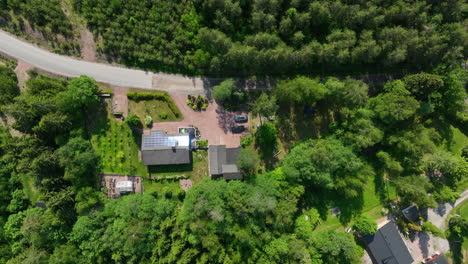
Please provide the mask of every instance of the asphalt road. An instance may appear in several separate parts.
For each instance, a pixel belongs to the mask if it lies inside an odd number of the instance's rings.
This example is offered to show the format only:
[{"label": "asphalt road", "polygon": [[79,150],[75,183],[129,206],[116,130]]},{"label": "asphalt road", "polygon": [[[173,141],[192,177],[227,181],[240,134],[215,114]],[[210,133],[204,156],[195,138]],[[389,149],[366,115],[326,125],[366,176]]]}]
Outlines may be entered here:
[{"label": "asphalt road", "polygon": [[[98,81],[114,85],[125,86],[148,89],[152,88],[153,73],[137,70],[97,63],[86,62],[70,57],[53,54],[34,45],[20,40],[4,31],[0,30],[0,51],[13,57],[27,62],[39,68],[52,73],[70,77],[76,77],[82,75],[87,75],[94,78]],[[165,78],[170,77],[170,75],[166,75]],[[179,78],[179,76],[173,76]]]}]

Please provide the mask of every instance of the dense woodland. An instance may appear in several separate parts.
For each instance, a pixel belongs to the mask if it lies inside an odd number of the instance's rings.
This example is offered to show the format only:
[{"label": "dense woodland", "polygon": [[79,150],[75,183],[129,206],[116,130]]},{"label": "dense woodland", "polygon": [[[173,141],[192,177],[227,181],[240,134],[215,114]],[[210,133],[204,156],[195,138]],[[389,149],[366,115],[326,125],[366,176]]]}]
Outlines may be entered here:
[{"label": "dense woodland", "polygon": [[[326,76],[332,73],[340,75],[353,74],[428,70],[440,63],[457,64],[467,56],[468,40],[466,26],[467,4],[462,0],[438,1],[431,0],[417,1],[351,0],[347,1],[271,0],[185,0],[178,1],[150,0],[143,1],[136,0],[73,0],[74,11],[85,18],[88,27],[94,34],[96,39],[102,39],[97,50],[126,65],[148,69],[195,74],[228,75],[258,75],[319,74]],[[60,7],[63,0],[0,0],[0,15],[6,23],[5,28],[13,28],[17,31],[24,31],[24,23],[16,23],[9,10],[21,15],[33,25],[49,36],[56,34],[67,36],[71,34],[73,26]],[[68,44],[62,49],[71,49]]]},{"label": "dense woodland", "polygon": [[[27,90],[20,93],[14,72],[5,67],[0,67],[0,100],[2,115],[14,118],[15,137],[3,124],[0,131],[0,263],[315,263],[359,263],[363,252],[359,238],[338,230],[316,228],[326,219],[328,209],[337,205],[342,211],[340,222],[352,224],[363,234],[375,233],[375,220],[361,214],[364,183],[373,176],[380,183],[377,191],[382,194],[382,203],[388,206],[389,197],[385,191],[385,178],[395,188],[399,198],[395,201],[400,208],[414,203],[422,208],[435,206],[439,202],[454,201],[467,181],[468,169],[468,148],[454,152],[448,151],[444,144],[451,139],[449,125],[454,125],[467,134],[466,85],[466,70],[439,68],[438,72],[409,75],[400,80],[388,82],[376,96],[369,97],[369,87],[359,80],[329,78],[323,81],[300,77],[281,82],[271,94],[264,93],[253,102],[252,110],[264,120],[253,138],[263,151],[278,143],[278,137],[287,140],[280,123],[267,121],[266,117],[288,108],[286,114],[302,115],[302,109],[308,105],[334,115],[325,135],[296,142],[284,159],[272,168],[258,175],[251,162],[257,154],[247,149],[241,155],[246,157],[238,163],[247,173],[245,181],[204,180],[185,193],[166,191],[130,195],[118,200],[108,200],[98,186],[97,175],[100,170],[100,161],[90,143],[88,114],[100,105],[96,95],[98,86],[94,80],[84,76],[67,81],[38,75],[26,82]],[[450,223],[450,237],[462,241],[468,232],[468,219],[459,219]],[[226,100],[236,92],[232,81],[228,80],[220,86],[231,93]],[[411,230],[411,225],[400,223],[407,230]]]}]

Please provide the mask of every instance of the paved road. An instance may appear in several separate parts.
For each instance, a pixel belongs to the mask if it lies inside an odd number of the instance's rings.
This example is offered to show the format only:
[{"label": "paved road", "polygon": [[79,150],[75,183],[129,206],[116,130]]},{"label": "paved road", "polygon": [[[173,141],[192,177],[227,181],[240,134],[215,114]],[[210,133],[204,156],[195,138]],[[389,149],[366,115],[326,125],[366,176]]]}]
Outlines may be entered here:
[{"label": "paved road", "polygon": [[119,86],[126,86],[147,89],[156,89],[176,91],[195,92],[203,90],[205,81],[200,78],[194,78],[168,74],[147,72],[140,70],[135,70],[121,67],[98,63],[87,62],[74,58],[54,54],[17,38],[7,32],[0,30],[0,52],[10,56],[27,62],[38,68],[52,73],[69,77],[74,77],[82,75],[87,75],[92,77],[101,82]]}]

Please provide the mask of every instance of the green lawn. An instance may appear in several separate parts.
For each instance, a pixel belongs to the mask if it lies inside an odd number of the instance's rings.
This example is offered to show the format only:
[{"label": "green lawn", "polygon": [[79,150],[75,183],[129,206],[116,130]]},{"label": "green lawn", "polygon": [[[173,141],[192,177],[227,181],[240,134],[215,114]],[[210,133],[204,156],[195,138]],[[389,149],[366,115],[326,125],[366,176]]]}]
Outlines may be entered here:
[{"label": "green lawn", "polygon": [[39,198],[40,194],[35,185],[35,179],[29,175],[27,174],[22,174],[21,173],[20,178],[23,188],[23,190],[25,194],[29,201],[33,204],[39,200]]},{"label": "green lawn", "polygon": [[169,107],[167,102],[160,100],[147,100],[137,101],[129,100],[128,109],[129,107],[129,114],[136,114],[140,119],[143,123],[146,116],[151,116],[154,122],[161,122],[176,121],[181,120],[181,118],[177,118]]},{"label": "green lawn", "polygon": [[178,180],[162,180],[158,181],[154,180],[144,179],[143,184],[145,194],[146,193],[150,193],[155,192],[159,193],[166,190],[170,191],[174,193],[178,191],[180,189]]},{"label": "green lawn", "polygon": [[102,167],[102,171],[106,173],[114,173],[126,175],[138,175],[143,176],[147,175],[147,168],[139,161],[138,152],[139,147],[138,143],[140,139],[138,134],[135,134],[125,123],[117,121],[110,113],[109,109],[110,105],[110,100],[107,100],[107,107],[101,105],[93,111],[94,115],[90,120],[90,126],[91,142],[94,148],[101,158]]}]

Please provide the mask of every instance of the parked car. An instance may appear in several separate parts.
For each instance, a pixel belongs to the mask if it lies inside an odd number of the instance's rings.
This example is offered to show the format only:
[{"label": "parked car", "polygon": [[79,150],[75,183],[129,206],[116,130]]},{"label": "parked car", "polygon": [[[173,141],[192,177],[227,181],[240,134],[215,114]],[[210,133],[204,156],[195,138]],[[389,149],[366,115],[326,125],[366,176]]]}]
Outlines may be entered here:
[{"label": "parked car", "polygon": [[245,131],[245,127],[242,125],[238,126],[235,126],[231,128],[232,133],[241,133]]},{"label": "parked car", "polygon": [[235,122],[239,123],[243,123],[248,121],[248,117],[245,115],[238,115],[240,116],[235,116],[234,121],[235,119]]}]

